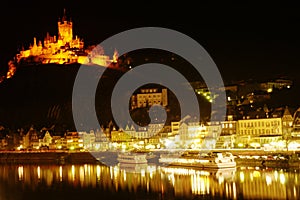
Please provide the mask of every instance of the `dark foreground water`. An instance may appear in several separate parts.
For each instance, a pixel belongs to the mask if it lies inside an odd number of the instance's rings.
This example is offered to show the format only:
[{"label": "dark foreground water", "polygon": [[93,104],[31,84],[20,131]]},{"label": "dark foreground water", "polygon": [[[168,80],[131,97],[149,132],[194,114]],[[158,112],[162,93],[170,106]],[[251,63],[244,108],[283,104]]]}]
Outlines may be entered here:
[{"label": "dark foreground water", "polygon": [[68,199],[73,200],[82,199],[86,200],[91,199],[184,199],[300,199],[300,172],[296,170],[267,169],[240,167],[233,169],[218,171],[210,171],[191,169],[163,167],[154,165],[122,166],[117,165],[113,167],[109,167],[101,165],[86,165],[0,165],[0,199],[3,200],[52,200]]}]

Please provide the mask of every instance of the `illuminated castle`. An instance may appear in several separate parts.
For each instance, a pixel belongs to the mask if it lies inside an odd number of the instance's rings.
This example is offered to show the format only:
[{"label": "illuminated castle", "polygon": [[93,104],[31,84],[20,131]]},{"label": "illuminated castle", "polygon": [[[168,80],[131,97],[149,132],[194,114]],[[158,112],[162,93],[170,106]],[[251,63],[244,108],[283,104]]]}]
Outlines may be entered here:
[{"label": "illuminated castle", "polygon": [[61,20],[58,21],[58,37],[47,34],[42,45],[42,41],[37,41],[34,36],[33,44],[26,50],[22,49],[19,54],[16,55],[17,62],[24,61],[31,62],[44,63],[42,64],[50,63],[65,64],[70,63],[91,64],[95,64],[108,67],[112,63],[117,63],[118,54],[116,50],[111,60],[109,56],[105,55],[103,50],[94,50],[90,47],[85,49],[83,40],[76,35],[73,39],[73,23],[71,20],[67,20],[66,14],[64,9],[64,14]]}]

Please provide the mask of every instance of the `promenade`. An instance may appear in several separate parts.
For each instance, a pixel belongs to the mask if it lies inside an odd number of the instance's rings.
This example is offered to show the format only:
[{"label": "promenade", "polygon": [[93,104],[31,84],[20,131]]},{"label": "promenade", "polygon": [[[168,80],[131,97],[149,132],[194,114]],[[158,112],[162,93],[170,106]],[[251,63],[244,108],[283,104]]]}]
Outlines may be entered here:
[{"label": "promenade", "polygon": [[42,152],[36,151],[28,152],[10,151],[6,151],[4,152],[0,152],[0,164],[93,164],[99,162],[88,152],[69,152],[65,151],[61,152],[46,152],[48,151]]}]

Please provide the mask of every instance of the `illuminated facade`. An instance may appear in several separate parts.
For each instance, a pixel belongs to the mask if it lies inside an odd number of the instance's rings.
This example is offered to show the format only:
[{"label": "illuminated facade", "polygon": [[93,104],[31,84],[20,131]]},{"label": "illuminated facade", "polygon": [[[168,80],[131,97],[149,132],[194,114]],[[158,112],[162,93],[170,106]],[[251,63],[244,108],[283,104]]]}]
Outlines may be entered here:
[{"label": "illuminated facade", "polygon": [[248,119],[238,120],[237,133],[239,135],[249,135],[254,136],[273,135],[282,135],[282,119],[280,118],[261,118],[259,119]]},{"label": "illuminated facade", "polygon": [[84,43],[82,39],[76,35],[74,39],[73,30],[73,22],[67,19],[65,12],[61,20],[58,21],[58,38],[56,35],[50,36],[48,32],[42,43],[41,39],[38,42],[35,36],[33,40],[33,45],[30,45],[28,50],[22,49],[16,57],[18,63],[22,61],[29,62],[44,63],[42,64],[51,63],[64,64],[69,63],[92,64],[108,67],[112,63],[116,63],[118,55],[116,49],[112,58],[112,60],[108,55],[104,55],[103,49],[99,52],[99,47],[91,49],[92,48],[84,48]]},{"label": "illuminated facade", "polygon": [[236,143],[241,147],[255,147],[255,148],[263,146],[264,144],[268,144],[272,143],[277,142],[282,139],[282,118],[278,117],[274,118],[268,118],[248,119],[238,120],[237,125],[237,132]]},{"label": "illuminated facade", "polygon": [[141,89],[140,92],[135,95],[132,95],[131,100],[131,109],[149,107],[153,105],[160,105],[164,106],[164,107],[168,105],[168,100],[167,89],[163,89],[160,91],[156,88],[153,88],[149,89]]}]

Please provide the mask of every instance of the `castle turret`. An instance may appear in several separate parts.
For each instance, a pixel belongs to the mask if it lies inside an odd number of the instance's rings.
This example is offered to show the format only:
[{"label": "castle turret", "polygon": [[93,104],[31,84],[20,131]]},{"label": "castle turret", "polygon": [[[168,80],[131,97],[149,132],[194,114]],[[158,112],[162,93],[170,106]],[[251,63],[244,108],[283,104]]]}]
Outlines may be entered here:
[{"label": "castle turret", "polygon": [[61,20],[58,21],[58,36],[62,41],[62,45],[65,45],[67,43],[71,44],[73,37],[73,33],[72,29],[73,23],[70,21],[68,21],[64,9],[64,15]]},{"label": "castle turret", "polygon": [[36,41],[36,37],[34,37],[34,44],[33,45],[34,47],[37,46]]}]

